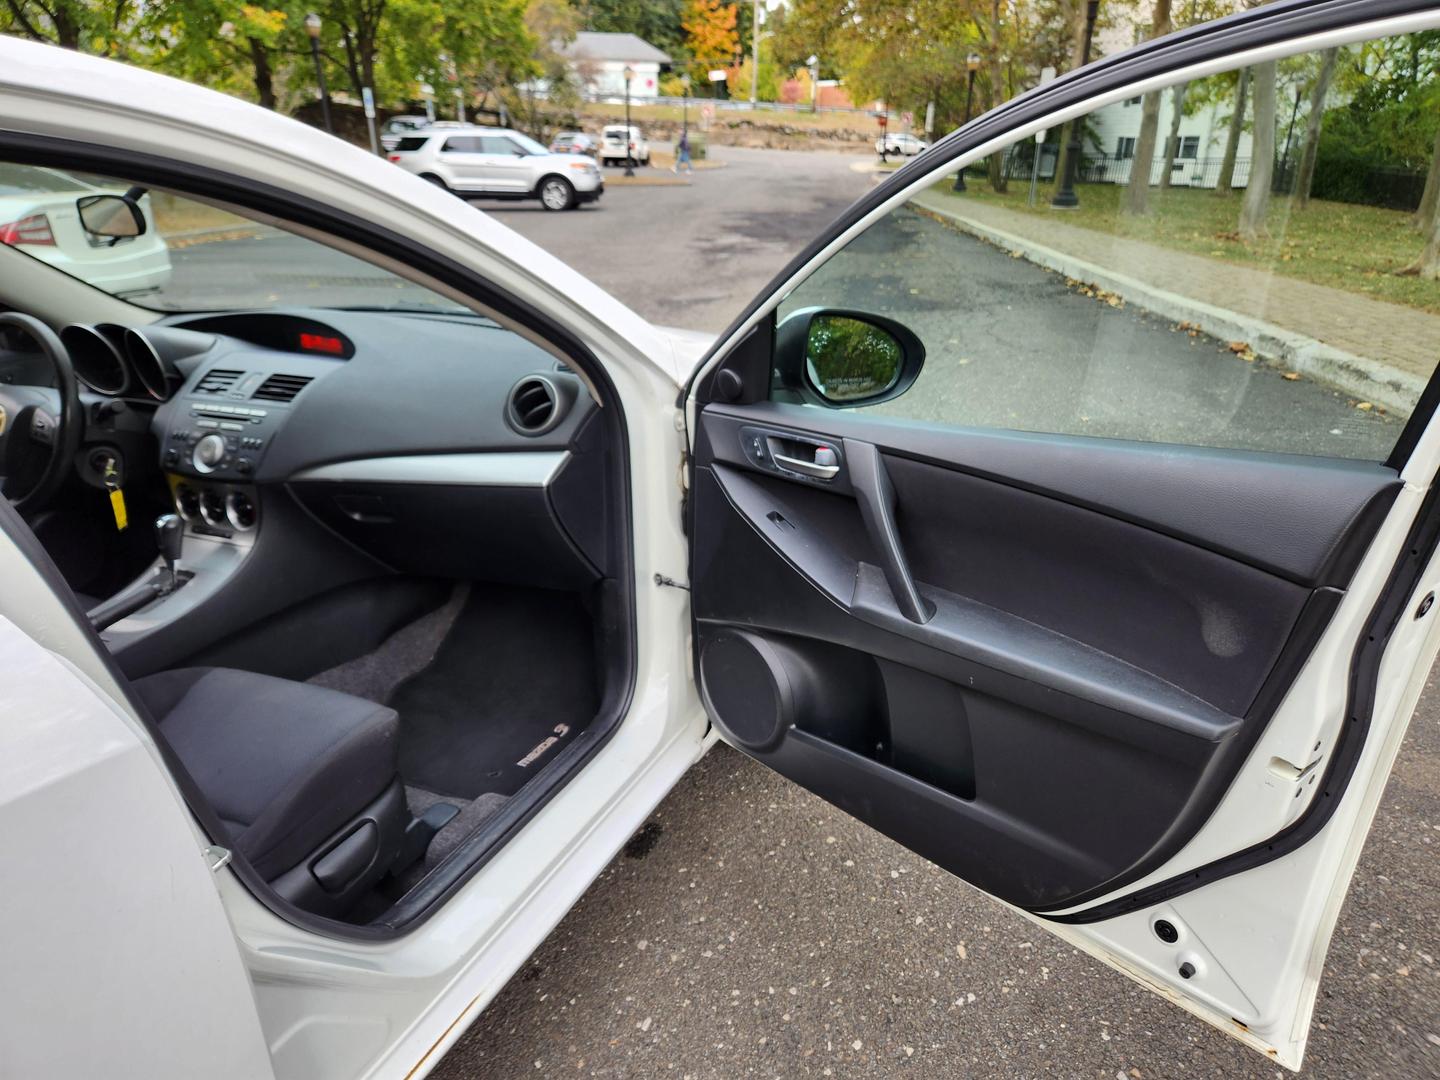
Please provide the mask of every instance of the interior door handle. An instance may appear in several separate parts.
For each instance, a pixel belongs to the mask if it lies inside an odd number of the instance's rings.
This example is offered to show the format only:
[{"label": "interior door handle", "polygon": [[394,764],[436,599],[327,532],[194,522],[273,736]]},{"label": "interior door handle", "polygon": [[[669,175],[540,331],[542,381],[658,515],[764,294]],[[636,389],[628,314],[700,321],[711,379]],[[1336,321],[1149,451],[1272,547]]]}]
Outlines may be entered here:
[{"label": "interior door handle", "polygon": [[880,556],[885,577],[901,613],[912,622],[923,624],[935,614],[935,606],[918,594],[901,546],[894,518],[895,494],[879,452],[873,444],[847,439],[843,443],[851,481],[867,533]]},{"label": "interior door handle", "polygon": [[819,479],[829,480],[835,477],[839,471],[839,464],[819,464],[801,459],[772,452],[771,457],[776,464],[786,469]]}]

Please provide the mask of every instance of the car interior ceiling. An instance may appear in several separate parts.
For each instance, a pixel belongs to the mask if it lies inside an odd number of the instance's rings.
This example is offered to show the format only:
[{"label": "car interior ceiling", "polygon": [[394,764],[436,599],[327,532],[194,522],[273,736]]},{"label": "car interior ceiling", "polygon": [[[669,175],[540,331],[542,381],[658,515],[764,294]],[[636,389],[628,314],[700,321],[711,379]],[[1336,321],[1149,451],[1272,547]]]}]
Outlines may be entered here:
[{"label": "car interior ceiling", "polygon": [[[107,321],[50,326],[76,375],[77,411],[69,416],[42,337],[7,295],[0,299],[0,397],[13,437],[0,440],[0,469],[11,497],[37,483],[51,447],[38,435],[61,419],[80,428],[72,467],[43,506],[17,506],[184,770],[256,877],[303,914],[385,932],[398,902],[425,879],[455,878],[477,865],[501,824],[533,810],[538,775],[571,769],[609,733],[628,696],[631,665],[623,431],[617,408],[602,408],[573,368],[521,336],[473,313],[286,307]],[[111,489],[120,488],[129,524],[119,529]]]}]

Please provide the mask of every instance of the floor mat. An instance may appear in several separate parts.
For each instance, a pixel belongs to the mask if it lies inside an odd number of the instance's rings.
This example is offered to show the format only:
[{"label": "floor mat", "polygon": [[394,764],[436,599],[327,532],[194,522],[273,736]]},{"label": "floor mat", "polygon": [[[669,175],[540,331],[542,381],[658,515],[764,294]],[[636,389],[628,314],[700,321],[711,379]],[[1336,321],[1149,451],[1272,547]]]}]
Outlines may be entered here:
[{"label": "floor mat", "polygon": [[592,721],[599,707],[590,620],[576,596],[568,593],[475,584],[430,665],[401,684],[387,702],[401,717],[400,771],[407,783],[447,796],[470,800],[485,792],[512,795]]}]

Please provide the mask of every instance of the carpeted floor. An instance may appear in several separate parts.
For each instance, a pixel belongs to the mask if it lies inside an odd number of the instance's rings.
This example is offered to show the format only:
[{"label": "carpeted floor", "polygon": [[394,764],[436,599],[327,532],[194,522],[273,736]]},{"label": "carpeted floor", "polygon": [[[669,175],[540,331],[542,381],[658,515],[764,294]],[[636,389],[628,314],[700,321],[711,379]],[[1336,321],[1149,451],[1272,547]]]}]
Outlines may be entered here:
[{"label": "carpeted floor", "polygon": [[487,793],[513,795],[593,719],[599,704],[590,621],[577,596],[569,593],[475,584],[468,595],[430,663],[401,682],[387,698],[401,717],[401,774],[406,783],[461,800]]}]

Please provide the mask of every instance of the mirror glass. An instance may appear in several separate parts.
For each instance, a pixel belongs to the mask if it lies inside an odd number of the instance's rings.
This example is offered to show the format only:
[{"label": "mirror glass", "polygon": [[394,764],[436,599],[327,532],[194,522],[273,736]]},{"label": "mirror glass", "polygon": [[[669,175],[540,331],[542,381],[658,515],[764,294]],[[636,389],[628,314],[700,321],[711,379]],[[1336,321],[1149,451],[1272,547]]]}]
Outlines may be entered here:
[{"label": "mirror glass", "polygon": [[878,326],[856,317],[830,314],[818,314],[809,323],[806,354],[807,375],[814,389],[828,401],[847,403],[865,399],[886,392],[898,382],[903,369],[904,351],[899,341],[890,333]]},{"label": "mirror glass", "polygon": [[135,203],[120,196],[112,195],[97,195],[79,199],[76,204],[82,226],[92,236],[117,239],[138,237],[144,233],[146,227],[143,215]]}]

